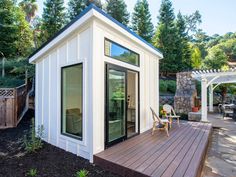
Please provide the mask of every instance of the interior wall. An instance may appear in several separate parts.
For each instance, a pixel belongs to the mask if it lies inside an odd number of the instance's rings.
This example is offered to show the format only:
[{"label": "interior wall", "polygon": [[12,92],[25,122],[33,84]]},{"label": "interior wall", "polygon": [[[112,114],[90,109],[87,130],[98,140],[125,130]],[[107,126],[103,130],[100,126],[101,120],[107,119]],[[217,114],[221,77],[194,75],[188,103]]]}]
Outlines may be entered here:
[{"label": "interior wall", "polygon": [[[127,73],[127,98],[129,98],[128,107],[137,109],[136,106],[136,80],[137,74],[133,72],[129,71]],[[127,116],[127,121],[131,121],[131,113],[129,110]],[[128,97],[129,96],[131,97]]]},{"label": "interior wall", "polygon": [[130,104],[127,106],[131,107],[135,107],[136,99],[136,94],[135,96],[136,91],[136,87],[135,83],[136,79],[136,73],[128,71],[127,80],[128,84],[127,89],[127,97],[129,94],[130,98]]}]

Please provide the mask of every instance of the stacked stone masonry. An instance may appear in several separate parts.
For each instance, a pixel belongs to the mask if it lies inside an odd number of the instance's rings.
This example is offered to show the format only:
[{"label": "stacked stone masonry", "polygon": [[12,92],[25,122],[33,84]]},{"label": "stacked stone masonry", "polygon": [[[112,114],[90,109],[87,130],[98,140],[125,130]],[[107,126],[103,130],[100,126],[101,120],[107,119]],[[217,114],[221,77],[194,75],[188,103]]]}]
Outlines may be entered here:
[{"label": "stacked stone masonry", "polygon": [[174,99],[174,107],[177,113],[180,113],[187,114],[192,111],[192,107],[194,107],[194,100],[197,95],[196,84],[196,83],[195,79],[192,78],[191,73],[192,72],[179,72],[181,73],[177,73],[176,78],[177,76],[177,86],[176,93]]}]

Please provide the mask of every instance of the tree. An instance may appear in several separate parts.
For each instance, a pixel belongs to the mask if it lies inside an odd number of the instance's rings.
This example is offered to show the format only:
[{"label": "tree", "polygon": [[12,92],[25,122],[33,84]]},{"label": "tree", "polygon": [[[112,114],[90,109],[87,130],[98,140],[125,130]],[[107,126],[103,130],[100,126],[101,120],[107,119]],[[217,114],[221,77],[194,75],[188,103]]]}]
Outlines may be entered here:
[{"label": "tree", "polygon": [[134,31],[140,36],[144,39],[150,43],[153,35],[153,25],[151,21],[151,15],[149,11],[149,6],[147,0],[138,0],[135,5],[134,10],[132,17],[132,27],[133,31]]},{"label": "tree", "polygon": [[129,22],[129,14],[127,10],[127,6],[124,1],[125,0],[106,0],[107,3],[106,8],[107,13],[117,20],[118,21],[123,24],[127,26],[127,25]]},{"label": "tree", "polygon": [[21,8],[22,8],[26,15],[25,18],[28,22],[29,23],[31,23],[32,19],[35,17],[36,13],[37,9],[38,11],[38,6],[36,2],[36,0],[24,0],[19,3],[19,4]]},{"label": "tree", "polygon": [[177,72],[180,70],[181,60],[178,59],[176,54],[178,42],[178,37],[176,28],[175,23],[175,19],[174,10],[172,6],[172,4],[170,0],[162,0],[161,7],[160,7],[158,19],[159,19],[158,26],[153,40],[153,44],[162,51],[164,58],[161,62],[160,65],[160,71],[164,74],[168,74],[170,71],[170,73]]},{"label": "tree", "polygon": [[18,23],[17,26],[17,38],[18,38],[16,42],[17,51],[17,55],[21,56],[25,56],[29,55],[32,50],[33,42],[33,34],[29,24],[25,19],[25,14],[20,8],[16,8],[15,15],[16,13]]},{"label": "tree", "polygon": [[234,38],[230,39],[226,40],[228,41],[222,42],[215,46],[218,46],[224,51],[227,56],[230,62],[231,61],[235,61],[236,57],[236,38]]},{"label": "tree", "polygon": [[25,56],[30,52],[32,45],[32,32],[29,26],[29,25],[25,19],[25,15],[21,8],[17,7],[15,3],[11,0],[1,0],[0,3],[0,51],[6,58],[18,56],[20,55]]},{"label": "tree", "polygon": [[101,0],[92,0],[94,1],[88,0],[70,0],[68,3],[68,10],[67,14],[69,19],[71,20],[73,19],[83,11],[90,3],[94,3],[97,7],[102,8],[102,5]]},{"label": "tree", "polygon": [[201,15],[199,11],[198,10],[196,11],[192,14],[188,16],[186,14],[184,17],[186,23],[187,35],[189,32],[196,33],[198,30],[198,28],[197,28],[200,23],[201,25],[202,20],[201,19]]},{"label": "tree", "polygon": [[203,60],[202,64],[202,68],[205,69],[221,69],[225,64],[226,66],[228,58],[227,56],[222,49],[221,49],[217,46],[215,46],[210,49],[209,48],[208,54],[204,60]]},{"label": "tree", "polygon": [[45,6],[43,10],[42,19],[42,34],[41,36],[43,41],[45,41],[51,37],[63,27],[66,21],[64,10],[65,10],[64,5],[64,1],[62,0],[46,0],[44,3]]},{"label": "tree", "polygon": [[186,22],[184,19],[184,18],[180,12],[179,12],[177,16],[176,24],[176,28],[178,36],[177,37],[178,43],[176,44],[177,50],[176,49],[177,58],[181,63],[181,70],[187,70],[192,68],[191,63],[191,51],[189,43],[187,30],[186,26]]},{"label": "tree", "polygon": [[41,33],[42,29],[41,31],[42,23],[42,19],[38,16],[36,16],[32,21],[31,26],[33,30],[34,46],[36,49],[42,44],[41,37]]},{"label": "tree", "polygon": [[201,59],[202,61],[201,57],[201,53],[198,47],[197,46],[193,46],[192,49],[191,59],[192,63],[192,68],[195,69],[200,69],[201,67]]}]

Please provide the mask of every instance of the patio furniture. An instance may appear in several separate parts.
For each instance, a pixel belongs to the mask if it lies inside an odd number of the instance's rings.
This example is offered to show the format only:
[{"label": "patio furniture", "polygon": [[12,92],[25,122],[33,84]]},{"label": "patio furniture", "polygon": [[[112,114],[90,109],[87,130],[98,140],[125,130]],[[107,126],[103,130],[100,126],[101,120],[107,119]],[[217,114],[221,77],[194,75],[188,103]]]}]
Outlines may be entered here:
[{"label": "patio furniture", "polygon": [[163,109],[166,113],[167,115],[165,116],[169,119],[170,123],[170,128],[171,128],[173,120],[173,119],[177,119],[177,123],[179,127],[180,126],[179,121],[180,116],[176,115],[176,114],[172,106],[168,104],[164,104],[166,105],[163,105]]},{"label": "patio furniture", "polygon": [[224,104],[222,105],[223,119],[225,118],[223,117],[233,117],[233,107],[236,105],[232,104]]},{"label": "patio furniture", "polygon": [[153,136],[155,129],[156,131],[156,128],[160,130],[165,130],[167,134],[168,137],[169,135],[168,131],[169,123],[170,123],[168,119],[162,119],[158,116],[157,115],[154,110],[150,107],[152,113],[153,123],[152,134]]}]

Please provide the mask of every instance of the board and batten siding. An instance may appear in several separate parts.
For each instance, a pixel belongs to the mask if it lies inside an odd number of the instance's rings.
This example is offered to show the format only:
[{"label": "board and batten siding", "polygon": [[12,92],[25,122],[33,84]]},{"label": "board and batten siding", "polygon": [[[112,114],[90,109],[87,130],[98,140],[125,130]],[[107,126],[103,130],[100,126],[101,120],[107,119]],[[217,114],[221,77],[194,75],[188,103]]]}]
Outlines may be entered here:
[{"label": "board and batten siding", "polygon": [[[93,83],[94,85],[93,92],[93,153],[95,154],[104,150],[105,138],[105,132],[104,134],[105,126],[105,88],[105,75],[106,63],[117,65],[125,68],[139,72],[139,82],[140,104],[140,131],[141,133],[151,128],[152,126],[152,116],[150,110],[151,106],[155,111],[159,112],[159,75],[159,58],[141,47],[139,44],[132,41],[125,36],[114,28],[108,26],[99,20],[94,20],[93,31],[94,31],[93,42],[94,48],[93,53],[97,53],[96,54],[93,59]],[[104,55],[104,42],[105,38],[113,41],[139,54],[140,58],[140,66],[136,66],[108,57]]]},{"label": "board and batten siding", "polygon": [[[91,157],[89,146],[90,142],[89,131],[86,131],[89,117],[87,115],[89,108],[86,107],[89,89],[87,89],[89,83],[87,78],[89,74],[87,67],[91,57],[90,51],[91,45],[91,27],[87,25],[87,27],[75,32],[68,37],[55,47],[48,52],[36,62],[36,112],[35,116],[36,120],[35,122],[36,126],[43,125],[44,129],[44,135],[43,139],[47,142],[68,151],[88,159]],[[61,68],[68,65],[83,63],[83,131],[83,139],[82,141],[65,136],[61,134]]]},{"label": "board and batten siding", "polygon": [[[116,65],[139,72],[139,83],[140,103],[139,107],[140,123],[140,133],[144,132],[152,127],[152,119],[150,106],[158,112],[159,110],[159,58],[149,51],[145,49],[138,43],[130,39],[118,30],[104,23],[100,20],[95,18],[89,22],[70,34],[47,52],[40,58],[36,62],[36,126],[43,125],[45,129],[45,133],[44,140],[56,146],[90,160],[93,161],[93,155],[105,149],[105,73],[106,62]],[[65,66],[73,65],[73,64],[83,63],[83,141],[74,139],[61,134],[61,68]],[[136,66],[108,57],[104,55],[104,38],[109,39],[139,54],[140,56],[140,66]]]}]

